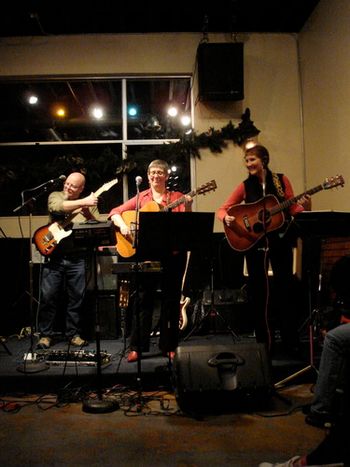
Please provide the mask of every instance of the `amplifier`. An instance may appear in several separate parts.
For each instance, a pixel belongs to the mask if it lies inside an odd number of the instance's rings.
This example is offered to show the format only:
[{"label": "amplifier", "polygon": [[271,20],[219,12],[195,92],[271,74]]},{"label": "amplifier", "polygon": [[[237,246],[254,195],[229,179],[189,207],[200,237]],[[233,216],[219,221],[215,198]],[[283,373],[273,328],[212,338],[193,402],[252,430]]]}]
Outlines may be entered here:
[{"label": "amplifier", "polygon": [[161,272],[162,270],[161,263],[158,261],[144,261],[139,263],[133,262],[120,262],[113,265],[112,269],[112,273],[117,274],[121,273],[144,272]]},{"label": "amplifier", "polygon": [[77,224],[73,224],[72,230],[72,234],[74,241],[77,246],[109,246],[115,244],[115,229],[114,224],[110,221],[101,222],[97,221],[88,221],[85,223]]},{"label": "amplifier", "polygon": [[212,295],[212,291],[207,289],[203,291],[203,305],[211,305],[213,299],[215,305],[227,305],[236,304],[247,303],[247,296],[244,286],[240,289],[222,289],[214,290]]}]

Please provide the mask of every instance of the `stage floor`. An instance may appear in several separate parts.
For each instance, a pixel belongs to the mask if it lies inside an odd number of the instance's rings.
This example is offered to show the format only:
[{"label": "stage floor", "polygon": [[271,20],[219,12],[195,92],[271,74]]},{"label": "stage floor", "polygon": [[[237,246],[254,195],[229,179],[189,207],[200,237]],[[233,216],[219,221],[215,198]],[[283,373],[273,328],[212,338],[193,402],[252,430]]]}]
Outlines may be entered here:
[{"label": "stage floor", "polygon": [[[42,363],[39,367],[32,365],[30,359],[32,347],[32,340],[30,336],[23,337],[11,336],[0,345],[0,374],[2,391],[18,391],[22,390],[37,392],[57,391],[69,383],[92,386],[99,384],[103,386],[109,386],[119,384],[135,387],[140,385],[145,389],[154,390],[162,388],[171,389],[173,382],[173,368],[168,359],[159,352],[157,337],[152,338],[150,352],[143,354],[140,364],[127,362],[126,358],[128,350],[126,342],[122,339],[100,340],[101,363],[100,370],[97,364],[97,347],[95,341],[91,341],[88,346],[81,349],[74,347],[69,348],[67,342],[59,341],[47,351],[35,351],[35,346],[38,338],[34,335],[33,342],[34,355]],[[269,364],[272,385],[300,371],[302,375],[291,378],[293,382],[313,382],[315,375],[315,371],[302,370],[308,366],[308,346],[305,342],[304,355],[298,359],[293,359],[277,352]],[[235,344],[254,345],[255,338],[247,336],[239,336],[237,340],[229,333],[192,336],[184,342],[180,340],[179,349],[185,349],[190,354],[194,347],[211,348],[219,345],[231,349]],[[29,353],[29,360],[24,359]]]}]

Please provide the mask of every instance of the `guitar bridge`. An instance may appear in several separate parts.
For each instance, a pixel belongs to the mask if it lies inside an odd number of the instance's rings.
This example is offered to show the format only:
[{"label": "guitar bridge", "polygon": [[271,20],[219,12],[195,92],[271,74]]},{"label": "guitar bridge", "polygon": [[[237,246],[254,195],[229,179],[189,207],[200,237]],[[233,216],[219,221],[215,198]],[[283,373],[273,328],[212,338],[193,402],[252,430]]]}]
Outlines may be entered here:
[{"label": "guitar bridge", "polygon": [[53,242],[47,246],[45,248],[45,252],[46,254],[50,253],[51,250],[56,247],[57,243],[58,242],[53,241],[55,242]]}]

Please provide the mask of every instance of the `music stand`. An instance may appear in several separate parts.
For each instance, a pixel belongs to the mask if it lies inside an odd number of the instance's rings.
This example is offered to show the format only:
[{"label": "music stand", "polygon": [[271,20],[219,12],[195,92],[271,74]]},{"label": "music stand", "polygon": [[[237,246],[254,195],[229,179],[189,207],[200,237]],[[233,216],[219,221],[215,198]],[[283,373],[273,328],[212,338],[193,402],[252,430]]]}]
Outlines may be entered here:
[{"label": "music stand", "polygon": [[[345,236],[350,235],[349,221],[350,213],[331,211],[304,211],[295,215],[294,222],[298,228],[300,237],[315,244],[315,238],[322,239],[323,237],[338,236]],[[322,275],[320,270],[321,264],[317,272],[313,266],[315,262],[312,249],[309,244],[306,250],[306,269],[308,284],[308,303],[309,315],[306,321],[309,327],[309,365],[275,384],[275,389],[281,386],[299,376],[313,369],[318,375],[318,371],[314,363],[314,341],[315,329],[320,321],[319,315],[321,286],[321,281]],[[313,301],[312,290],[317,288],[318,296],[316,302],[316,307],[313,306]]]},{"label": "music stand", "polygon": [[196,249],[206,248],[210,245],[214,222],[214,213],[206,212],[162,212],[139,212],[139,218],[138,247],[137,252],[139,259],[144,258],[151,259],[150,256],[157,255],[162,252],[167,251],[190,251]]},{"label": "music stand", "polygon": [[80,224],[74,224],[72,230],[73,239],[76,246],[83,246],[92,249],[93,268],[94,276],[94,294],[95,316],[95,332],[96,348],[97,370],[96,375],[97,395],[97,399],[93,398],[84,399],[83,404],[83,411],[90,413],[108,413],[119,409],[119,405],[117,401],[112,399],[102,397],[102,389],[101,378],[102,374],[101,367],[100,328],[100,320],[98,294],[98,279],[97,256],[97,248],[100,246],[112,245],[115,240],[114,227],[112,221],[102,222],[93,220]]},{"label": "music stand", "polygon": [[[136,248],[136,253],[137,261],[157,259],[172,251],[183,252],[191,251],[195,249],[208,248],[210,245],[214,222],[214,213],[200,212],[202,213],[186,212],[139,212],[138,241]],[[138,373],[138,378],[141,388],[141,362],[140,346],[139,344]],[[140,337],[139,314],[137,305],[136,308],[136,314],[138,330],[138,337]],[[140,339],[138,341],[140,345]]]}]

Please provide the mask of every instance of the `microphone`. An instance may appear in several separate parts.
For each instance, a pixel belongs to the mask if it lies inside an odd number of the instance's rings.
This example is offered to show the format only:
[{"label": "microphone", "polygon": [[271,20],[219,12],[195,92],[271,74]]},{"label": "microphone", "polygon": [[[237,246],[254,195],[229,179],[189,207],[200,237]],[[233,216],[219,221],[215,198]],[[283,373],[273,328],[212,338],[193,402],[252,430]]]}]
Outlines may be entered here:
[{"label": "microphone", "polygon": [[140,176],[136,176],[135,180],[137,188],[138,187],[139,187],[142,182],[142,177]]},{"label": "microphone", "polygon": [[54,179],[52,179],[45,183],[46,184],[53,184],[59,181],[65,181],[67,177],[64,175],[60,175],[60,176]]},{"label": "microphone", "polygon": [[60,176],[54,179],[48,180],[48,181],[43,183],[36,187],[31,189],[30,191],[39,190],[37,189],[45,188],[56,183],[60,181],[62,181],[66,180],[66,176],[64,175],[60,175]]}]

